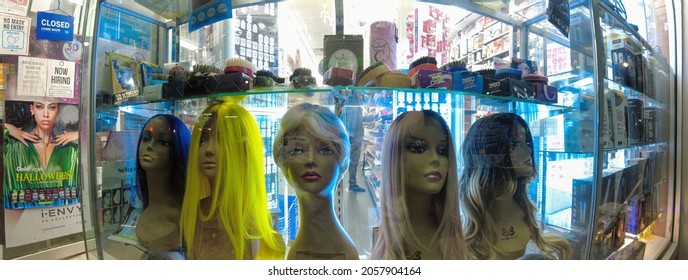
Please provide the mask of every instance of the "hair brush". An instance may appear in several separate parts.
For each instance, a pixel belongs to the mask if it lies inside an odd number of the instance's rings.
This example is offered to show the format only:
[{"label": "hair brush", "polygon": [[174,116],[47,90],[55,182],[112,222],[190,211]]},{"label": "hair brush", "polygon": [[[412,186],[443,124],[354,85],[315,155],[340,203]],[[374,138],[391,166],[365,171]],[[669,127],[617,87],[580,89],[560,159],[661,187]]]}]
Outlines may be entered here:
[{"label": "hair brush", "polygon": [[466,66],[465,62],[461,61],[452,61],[440,67],[440,70],[444,71],[455,72],[460,71],[464,71],[466,70]]},{"label": "hair brush", "polygon": [[226,62],[226,66],[224,70],[224,74],[235,72],[240,72],[245,74],[251,78],[255,78],[255,72],[258,68],[250,62],[242,58],[238,57],[233,58],[229,58]]},{"label": "hair brush", "polygon": [[264,77],[268,77],[272,79],[273,81],[277,83],[282,84],[285,82],[285,78],[279,77],[278,78],[275,74],[268,70],[258,70],[255,75],[258,76]]},{"label": "hair brush", "polygon": [[362,71],[357,80],[356,85],[359,86],[366,86],[369,82],[373,81],[378,77],[385,73],[391,71],[388,65],[382,62],[378,62],[371,65]]}]

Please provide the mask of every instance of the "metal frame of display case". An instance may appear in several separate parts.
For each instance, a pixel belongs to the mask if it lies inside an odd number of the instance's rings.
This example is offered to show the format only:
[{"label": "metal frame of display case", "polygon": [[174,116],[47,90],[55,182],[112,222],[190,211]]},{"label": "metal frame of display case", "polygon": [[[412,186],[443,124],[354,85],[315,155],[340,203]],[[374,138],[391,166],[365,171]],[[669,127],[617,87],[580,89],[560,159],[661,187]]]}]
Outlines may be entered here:
[{"label": "metal frame of display case", "polygon": [[[593,151],[594,179],[593,195],[591,199],[593,222],[597,222],[600,217],[598,210],[602,194],[598,189],[602,182],[603,165],[605,150],[602,143],[600,123],[603,117],[605,104],[604,98],[605,82],[606,57],[602,27],[600,21],[603,12],[616,16],[604,1],[594,0],[577,0],[571,3],[572,8],[587,5],[593,20],[591,28],[594,41],[592,50],[577,50],[592,57],[595,64],[592,75],[594,91],[598,93],[595,98],[596,111],[594,115],[594,147]],[[560,36],[534,25],[546,19],[544,15],[537,16],[526,21],[517,20],[506,14],[492,10],[469,1],[460,2],[447,0],[422,0],[418,2],[456,6],[474,13],[490,17],[511,25],[515,29],[522,29],[519,53],[521,57],[526,58],[528,47],[528,34],[535,34],[554,42],[564,45],[569,46],[568,42]],[[337,96],[345,92],[372,89],[349,86],[344,86],[301,91],[281,90],[271,90],[270,93],[305,92],[311,92],[315,93],[330,92]],[[587,229],[587,238],[585,242],[585,259],[590,257],[592,246],[592,238],[595,228],[590,224]],[[649,50],[653,47],[626,23],[620,28],[627,30]],[[96,110],[95,99],[83,94],[83,99],[87,100],[89,116],[95,116]],[[514,109],[518,103],[539,104],[536,102],[510,98],[490,97],[493,99],[511,102]],[[668,176],[670,188],[675,189],[677,182],[681,182],[680,174],[676,172]],[[675,160],[676,145],[670,145],[670,150],[668,154],[672,156],[668,163],[674,164],[678,171],[681,164]],[[88,150],[90,155],[95,155],[95,134],[91,133],[88,140]],[[439,92],[463,97],[474,95],[469,93],[433,89],[432,92]],[[673,235],[677,236],[679,214],[673,213]],[[88,177],[89,185],[95,185],[96,179],[95,172],[84,172]],[[160,23],[158,25],[167,29],[168,33],[173,29],[179,26],[179,21],[172,26]],[[87,118],[89,131],[95,131],[95,126],[93,118]],[[89,156],[88,167],[96,167],[95,157]],[[89,203],[96,205],[95,195],[93,191]],[[671,132],[671,141],[677,141],[674,128]],[[91,90],[97,93],[96,82],[91,82]],[[102,248],[98,243],[98,258],[102,258]],[[97,77],[96,69],[92,67],[91,74],[93,78]],[[336,110],[340,111],[343,103],[337,102]],[[516,44],[512,39],[512,49],[515,54]],[[680,119],[671,118],[671,122],[675,124],[677,119],[681,126]],[[95,207],[91,207],[93,217],[96,217]],[[411,89],[415,92],[422,92],[427,91],[422,89]],[[179,41],[172,47],[179,50]],[[214,97],[211,95],[191,98],[203,98]],[[260,94],[261,91],[246,92],[252,94]],[[99,19],[100,13],[96,12],[96,23]],[[262,3],[272,3],[280,1],[262,1]],[[233,7],[235,8],[252,5],[248,4]],[[96,24],[94,35],[98,33],[98,28]],[[234,94],[219,94],[216,96],[225,96]],[[675,103],[671,108],[677,112]],[[475,94],[475,97],[484,97],[484,95]],[[99,1],[104,4],[111,5],[106,1]],[[679,199],[675,198],[673,202],[678,203]],[[618,22],[626,22],[618,18]],[[97,48],[97,42],[92,48]],[[371,90],[385,90],[379,88]]]}]

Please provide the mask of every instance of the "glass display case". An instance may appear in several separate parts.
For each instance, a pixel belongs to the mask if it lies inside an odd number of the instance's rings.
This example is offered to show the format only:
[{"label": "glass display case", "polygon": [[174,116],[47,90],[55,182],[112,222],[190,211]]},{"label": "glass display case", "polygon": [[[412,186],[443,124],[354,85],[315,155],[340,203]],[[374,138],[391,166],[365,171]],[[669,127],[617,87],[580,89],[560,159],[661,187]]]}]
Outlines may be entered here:
[{"label": "glass display case", "polygon": [[[263,197],[246,199],[267,202],[263,210],[269,213],[271,227],[289,249],[304,223],[301,201],[291,178],[278,164],[283,154],[275,149],[285,113],[300,103],[322,105],[340,118],[347,131],[350,154],[345,174],[339,174],[333,198],[334,214],[356,248],[358,259],[372,259],[385,210],[383,185],[390,179],[384,171],[385,138],[398,117],[406,112],[428,110],[436,112],[446,123],[456,159],[457,176],[466,172],[467,155],[461,153],[475,123],[500,113],[512,113],[524,120],[532,156],[527,163],[536,169],[523,191],[532,205],[537,230],[566,239],[573,259],[657,259],[672,240],[674,219],[674,174],[676,159],[674,64],[667,26],[674,25],[659,13],[675,13],[661,1],[614,1],[591,0],[433,1],[233,1],[232,17],[189,32],[189,10],[164,14],[139,1],[101,1],[92,17],[96,27],[91,96],[81,97],[91,116],[84,125],[92,132],[83,142],[82,153],[90,155],[84,184],[92,195],[82,202],[91,205],[92,227],[85,228],[97,241],[87,248],[91,259],[116,259],[197,258],[184,253],[189,244],[176,246],[177,256],[162,255],[136,230],[146,220],[143,215],[149,195],[143,193],[141,177],[141,142],[152,130],[147,123],[159,113],[175,116],[195,135],[209,122],[204,109],[230,102],[248,111],[262,138],[249,144],[261,150]],[[541,251],[533,239],[515,257]],[[180,201],[175,219],[164,218],[172,228],[181,225],[179,215],[184,216]],[[490,220],[500,220],[493,202],[485,202]],[[469,219],[465,201],[459,199],[463,224]],[[227,170],[248,164],[230,158]],[[236,68],[268,71],[235,74]],[[462,179],[456,196],[470,185]],[[186,192],[197,188],[186,177]],[[626,18],[629,14],[644,14],[637,18]]]}]

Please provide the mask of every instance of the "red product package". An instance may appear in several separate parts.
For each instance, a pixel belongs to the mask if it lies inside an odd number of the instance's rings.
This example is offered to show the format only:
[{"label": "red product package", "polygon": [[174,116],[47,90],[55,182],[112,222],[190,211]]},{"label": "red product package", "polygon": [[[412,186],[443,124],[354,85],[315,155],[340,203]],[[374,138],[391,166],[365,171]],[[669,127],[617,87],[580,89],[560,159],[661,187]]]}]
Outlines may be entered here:
[{"label": "red product package", "polygon": [[436,26],[437,22],[434,20],[426,20],[424,21],[423,22],[423,32],[428,33],[435,33],[436,31]]},{"label": "red product package", "polygon": [[427,35],[427,47],[430,48],[435,48],[436,46],[436,36],[434,35]]}]

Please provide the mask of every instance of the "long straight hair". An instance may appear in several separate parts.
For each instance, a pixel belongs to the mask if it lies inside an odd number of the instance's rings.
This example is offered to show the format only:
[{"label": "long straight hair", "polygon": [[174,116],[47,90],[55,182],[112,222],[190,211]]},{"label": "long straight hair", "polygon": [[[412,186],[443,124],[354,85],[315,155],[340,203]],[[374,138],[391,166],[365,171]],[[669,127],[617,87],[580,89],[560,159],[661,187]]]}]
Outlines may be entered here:
[{"label": "long straight hair", "polygon": [[[461,154],[464,166],[459,180],[460,184],[459,194],[463,216],[463,230],[471,259],[495,259],[499,251],[496,246],[498,234],[491,211],[496,199],[501,197],[512,196],[525,214],[525,221],[529,227],[530,237],[541,250],[551,258],[570,259],[571,251],[566,240],[561,237],[554,235],[543,236],[536,220],[536,207],[527,194],[528,185],[538,174],[536,165],[534,160],[532,165],[533,171],[530,176],[518,178],[514,171],[510,156],[516,136],[516,125],[520,124],[524,129],[528,147],[531,149],[531,158],[535,160],[534,153],[532,135],[525,120],[516,114],[510,113],[496,113],[479,119],[471,126],[461,147]],[[507,187],[499,190],[498,187]]]},{"label": "long straight hair", "polygon": [[[263,141],[254,117],[244,108],[233,100],[209,106],[198,119],[193,129],[186,183],[187,187],[184,199],[180,224],[180,230],[186,243],[190,257],[194,255],[194,237],[197,220],[207,221],[216,217],[232,245],[236,259],[244,259],[246,240],[260,240],[260,246],[255,259],[283,259],[285,250],[284,244],[271,226],[271,219],[268,208],[264,176]],[[198,156],[202,131],[211,115],[215,120],[214,128],[217,146],[217,172],[211,195],[212,202],[208,213],[199,212],[199,204],[202,194],[201,189],[210,183],[200,172]]]},{"label": "long straight hair", "polygon": [[419,240],[413,231],[406,202],[406,181],[404,172],[405,160],[405,141],[410,135],[410,129],[425,125],[431,120],[435,120],[439,122],[447,138],[449,163],[445,184],[439,193],[432,195],[432,209],[439,225],[438,229],[433,238],[439,241],[442,255],[444,259],[464,259],[466,252],[459,213],[457,163],[455,148],[448,126],[442,117],[434,111],[424,110],[403,113],[394,120],[385,136],[382,149],[382,165],[381,214],[381,220],[379,235],[373,250],[372,259],[390,259],[401,260],[405,259],[405,249],[410,248],[427,248]]},{"label": "long straight hair", "polygon": [[[186,172],[187,168],[189,144],[191,136],[189,130],[183,122],[175,116],[167,114],[159,114],[152,117],[144,124],[143,129],[155,118],[160,118],[164,119],[168,126],[171,134],[171,147],[172,159],[171,182],[174,184],[169,187],[169,191],[175,194],[175,197],[181,200],[184,195]],[[136,161],[136,171],[138,183],[139,195],[142,201],[144,209],[149,205],[149,197],[147,181],[147,173],[142,167],[139,160]],[[143,137],[139,137],[136,154],[138,158],[139,152],[139,148]]]}]

